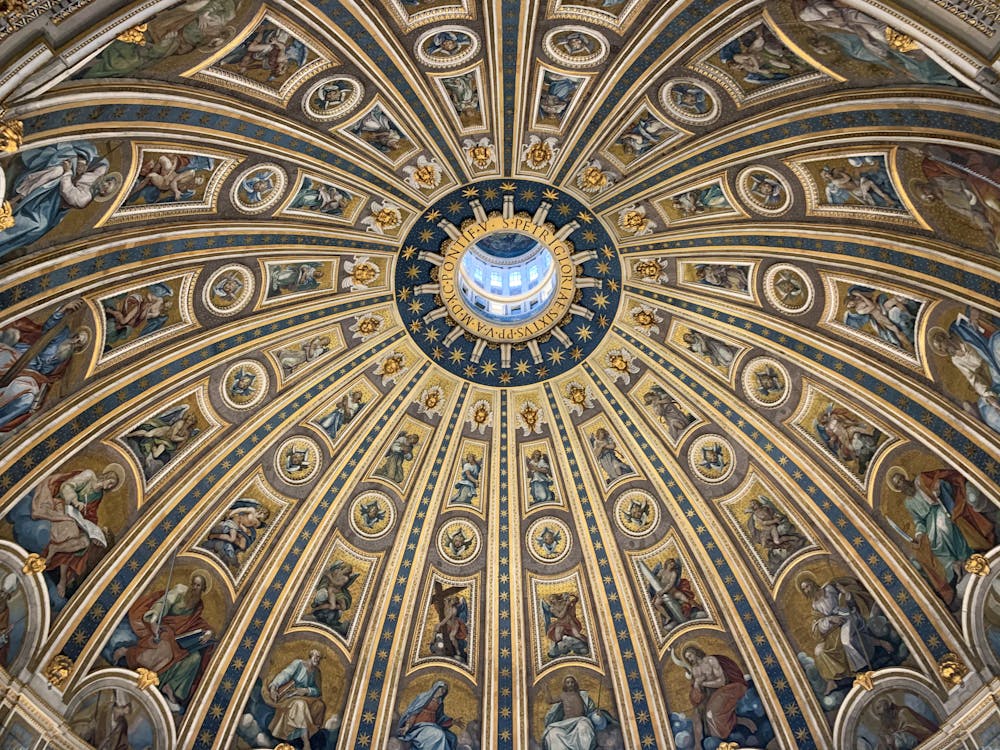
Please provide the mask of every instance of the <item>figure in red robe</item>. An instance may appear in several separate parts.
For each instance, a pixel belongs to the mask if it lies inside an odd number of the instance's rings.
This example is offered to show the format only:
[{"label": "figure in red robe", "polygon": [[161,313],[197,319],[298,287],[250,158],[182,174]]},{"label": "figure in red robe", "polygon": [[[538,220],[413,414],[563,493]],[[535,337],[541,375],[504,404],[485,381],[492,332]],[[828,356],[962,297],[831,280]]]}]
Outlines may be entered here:
[{"label": "figure in red robe", "polygon": [[144,667],[158,673],[159,687],[174,712],[180,713],[194,691],[212,652],[212,627],[202,616],[204,605],[201,595],[208,590],[208,575],[197,570],[191,576],[188,584],[178,584],[166,591],[158,591],[141,597],[129,610],[128,621],[138,639],[134,645],[119,647],[113,654],[115,662],[123,661],[130,669]]},{"label": "figure in red robe", "polygon": [[688,644],[682,653],[688,675],[692,682],[689,695],[695,714],[693,724],[695,739],[694,746],[701,748],[704,736],[726,740],[738,723],[745,726],[753,733],[758,728],[751,720],[737,715],[736,708],[749,687],[742,670],[732,659],[720,654],[708,655],[698,646]]}]

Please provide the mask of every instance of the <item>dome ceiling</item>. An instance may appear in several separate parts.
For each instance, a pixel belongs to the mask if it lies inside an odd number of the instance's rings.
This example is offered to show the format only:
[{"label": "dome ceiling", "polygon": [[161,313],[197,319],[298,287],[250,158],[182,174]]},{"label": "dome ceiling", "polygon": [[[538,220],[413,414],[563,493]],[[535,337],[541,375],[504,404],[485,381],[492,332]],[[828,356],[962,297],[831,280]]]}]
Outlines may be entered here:
[{"label": "dome ceiling", "polygon": [[[0,574],[5,747],[188,748],[572,749],[983,748],[998,736],[1000,447],[1000,160],[992,3],[959,12],[949,0],[925,4],[920,18],[882,5],[833,1],[731,2],[389,0],[340,4],[220,0],[120,7],[98,1],[59,10],[39,37],[42,3],[11,10],[1,26],[6,153],[0,156]],[[551,260],[552,295],[518,298],[512,263],[541,245]],[[464,252],[505,278],[504,297],[462,291]],[[492,298],[510,318],[484,313]]]}]

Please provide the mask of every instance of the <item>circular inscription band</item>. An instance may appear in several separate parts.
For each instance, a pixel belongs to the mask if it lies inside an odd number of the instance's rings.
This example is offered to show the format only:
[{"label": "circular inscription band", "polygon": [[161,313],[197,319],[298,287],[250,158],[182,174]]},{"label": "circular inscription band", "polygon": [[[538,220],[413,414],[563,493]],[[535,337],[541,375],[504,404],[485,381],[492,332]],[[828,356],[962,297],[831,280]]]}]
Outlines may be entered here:
[{"label": "circular inscription band", "polygon": [[[548,227],[536,225],[529,217],[492,215],[484,222],[477,221],[464,223],[457,239],[445,241],[442,250],[442,260],[439,272],[440,294],[445,307],[452,320],[474,336],[493,342],[522,342],[536,337],[548,331],[564,318],[573,302],[575,288],[576,266],[571,257],[573,246]],[[496,232],[515,232],[531,236],[551,251],[556,279],[556,288],[548,303],[529,320],[508,325],[487,319],[469,303],[459,289],[460,268],[462,256],[473,247],[478,240]]]},{"label": "circular inscription band", "polygon": [[454,189],[425,209],[403,240],[394,275],[395,302],[409,336],[435,364],[467,380],[486,385],[516,387],[549,379],[576,367],[594,351],[609,330],[619,307],[622,290],[621,264],[610,234],[584,203],[556,188],[524,179],[488,179]]}]

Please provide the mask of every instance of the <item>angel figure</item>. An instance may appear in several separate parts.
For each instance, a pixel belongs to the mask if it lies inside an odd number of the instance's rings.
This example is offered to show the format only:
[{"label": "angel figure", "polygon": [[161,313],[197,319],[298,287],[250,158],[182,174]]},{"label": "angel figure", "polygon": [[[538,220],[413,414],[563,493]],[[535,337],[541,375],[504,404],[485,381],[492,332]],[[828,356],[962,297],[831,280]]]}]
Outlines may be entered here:
[{"label": "angel figure", "polygon": [[530,490],[530,505],[554,502],[555,496],[553,490],[554,482],[552,469],[548,454],[536,448],[526,459],[527,474]]},{"label": "angel figure", "polygon": [[294,63],[294,70],[302,67],[306,61],[308,50],[304,43],[296,39],[287,31],[265,22],[254,34],[239,45],[222,59],[220,63],[235,65],[240,73],[246,75],[251,70],[262,70],[267,72],[267,80],[271,81],[284,77],[288,71],[289,63]]},{"label": "angel figure", "polygon": [[453,586],[445,587],[435,579],[431,599],[439,620],[435,628],[432,642],[428,645],[432,654],[455,659],[463,663],[468,663],[468,603],[462,592],[467,590],[467,586]]},{"label": "angel figure", "polygon": [[695,417],[685,412],[683,408],[677,400],[660,385],[653,383],[643,397],[643,403],[655,413],[661,423],[666,426],[671,440],[677,441],[690,424],[694,421]]},{"label": "angel figure", "polygon": [[415,433],[407,433],[402,430],[386,450],[383,463],[374,471],[374,475],[396,483],[401,483],[405,477],[405,464],[413,460],[414,449],[419,441],[419,436]]},{"label": "angel figure", "polygon": [[546,634],[551,643],[548,653],[549,658],[555,658],[569,654],[587,655],[590,651],[589,640],[577,615],[576,609],[580,598],[573,592],[558,592],[541,599],[541,606],[546,620]]},{"label": "angel figure", "polygon": [[165,153],[145,161],[140,168],[135,184],[124,205],[132,205],[141,202],[148,205],[160,202],[183,201],[194,199],[198,189],[208,181],[208,176],[216,166],[213,159],[203,156],[191,154]]},{"label": "angel figure", "polygon": [[243,556],[250,550],[257,538],[258,530],[264,527],[269,517],[269,510],[258,501],[252,498],[242,498],[234,502],[223,518],[210,529],[203,547],[213,552],[232,570],[237,570],[241,564]]},{"label": "angel figure", "polygon": [[788,516],[777,508],[771,499],[762,495],[751,499],[748,507],[747,530],[753,543],[764,549],[768,567],[773,574],[792,554],[806,545],[806,540]]},{"label": "angel figure", "polygon": [[196,426],[197,420],[186,403],[151,418],[126,434],[123,439],[140,459],[145,477],[149,479],[166,465],[182,446],[201,431]]},{"label": "angel figure", "polygon": [[465,456],[460,472],[459,477],[454,486],[455,492],[448,502],[452,504],[459,504],[470,505],[477,496],[482,468],[482,461],[474,453],[470,453]]},{"label": "angel figure", "polygon": [[664,560],[657,562],[651,570],[642,560],[638,562],[639,569],[647,585],[647,592],[654,608],[660,616],[664,627],[676,626],[699,616],[703,611],[690,580],[682,575],[682,567],[680,559],[675,557],[668,557]]},{"label": "angel figure", "polygon": [[327,415],[321,419],[319,424],[324,431],[332,440],[336,440],[340,430],[351,422],[366,403],[363,392],[359,390],[353,390],[344,395],[337,403],[333,410]]},{"label": "angel figure", "polygon": [[347,636],[351,623],[342,619],[352,605],[353,598],[349,587],[359,578],[359,573],[355,573],[351,565],[341,560],[337,560],[323,573],[314,591],[311,606],[311,615],[320,622],[330,627],[341,636]]},{"label": "angel figure", "polygon": [[287,349],[279,349],[276,356],[285,374],[290,375],[301,366],[314,361],[325,354],[330,350],[331,340],[330,336],[316,336],[305,342],[298,343]]},{"label": "angel figure", "polygon": [[590,437],[591,446],[597,461],[606,474],[610,481],[629,474],[634,473],[634,469],[624,461],[617,447],[616,442],[607,429],[600,427]]},{"label": "angel figure", "polygon": [[856,466],[856,474],[863,477],[883,438],[883,432],[843,407],[831,404],[815,421],[815,430],[822,441],[844,464]]}]

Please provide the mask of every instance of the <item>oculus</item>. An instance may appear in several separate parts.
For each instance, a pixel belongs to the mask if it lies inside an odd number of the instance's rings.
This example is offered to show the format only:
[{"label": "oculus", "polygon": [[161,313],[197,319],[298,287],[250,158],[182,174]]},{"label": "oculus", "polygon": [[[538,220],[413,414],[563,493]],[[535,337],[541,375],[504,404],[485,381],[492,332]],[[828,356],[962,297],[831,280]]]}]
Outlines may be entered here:
[{"label": "oculus", "polygon": [[575,198],[533,182],[488,180],[451,191],[428,209],[405,237],[395,275],[396,305],[414,341],[438,364],[466,379],[488,385],[521,385],[551,377],[572,367],[597,346],[611,322],[621,295],[621,266],[607,230]]},{"label": "oculus", "polygon": [[483,317],[493,322],[530,320],[544,310],[556,290],[558,275],[552,252],[547,245],[529,234],[499,230],[491,232],[473,243],[463,252],[458,268],[459,291],[463,299]]}]

